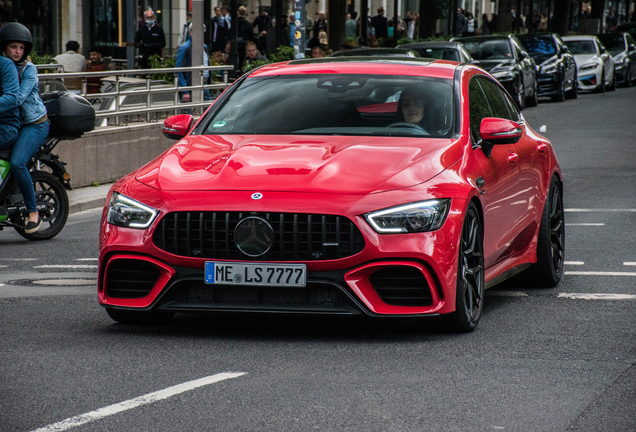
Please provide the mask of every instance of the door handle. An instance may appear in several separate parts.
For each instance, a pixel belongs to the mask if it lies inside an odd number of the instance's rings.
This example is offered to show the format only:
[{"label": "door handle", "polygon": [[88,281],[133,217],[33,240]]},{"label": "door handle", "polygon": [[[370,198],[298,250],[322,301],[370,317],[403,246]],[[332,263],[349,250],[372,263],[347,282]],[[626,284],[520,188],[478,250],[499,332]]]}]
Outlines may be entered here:
[{"label": "door handle", "polygon": [[508,162],[512,165],[514,165],[516,162],[518,158],[518,155],[515,153],[509,153],[508,158]]},{"label": "door handle", "polygon": [[538,144],[536,148],[539,153],[544,153],[547,149],[547,144],[541,143],[542,144]]}]

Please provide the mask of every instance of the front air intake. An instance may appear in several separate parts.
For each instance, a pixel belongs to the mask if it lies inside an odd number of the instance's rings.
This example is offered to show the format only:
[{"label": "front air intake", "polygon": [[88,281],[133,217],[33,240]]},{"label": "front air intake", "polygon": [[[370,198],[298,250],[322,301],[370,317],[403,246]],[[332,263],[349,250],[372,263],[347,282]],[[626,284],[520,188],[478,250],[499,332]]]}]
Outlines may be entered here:
[{"label": "front air intake", "polygon": [[423,274],[417,268],[406,266],[395,266],[385,268],[371,275],[370,280],[373,287],[383,302],[390,305],[401,306],[429,306],[433,304],[430,288]]},{"label": "front air intake", "polygon": [[106,293],[108,297],[115,298],[143,298],[149,294],[160,276],[160,271],[156,266],[149,262],[143,260],[131,259],[116,259],[109,264],[106,276]]}]

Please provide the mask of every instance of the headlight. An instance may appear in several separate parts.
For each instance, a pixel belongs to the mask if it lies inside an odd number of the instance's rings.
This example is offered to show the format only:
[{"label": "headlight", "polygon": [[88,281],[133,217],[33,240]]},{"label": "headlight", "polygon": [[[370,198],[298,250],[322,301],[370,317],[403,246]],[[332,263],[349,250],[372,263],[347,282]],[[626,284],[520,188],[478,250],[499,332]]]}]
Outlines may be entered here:
[{"label": "headlight", "polygon": [[123,227],[139,229],[144,229],[148,228],[157,216],[158,211],[119,193],[114,192],[108,206],[107,220],[109,224]]},{"label": "headlight", "polygon": [[557,69],[557,65],[555,64],[553,65],[551,65],[544,67],[543,72],[545,74],[551,74],[556,73]]},{"label": "headlight", "polygon": [[441,228],[449,211],[451,199],[437,199],[403,205],[365,214],[364,216],[367,221],[376,232],[381,234],[410,233],[430,231],[434,231]]},{"label": "headlight", "polygon": [[598,63],[589,63],[591,64],[586,64],[581,66],[579,69],[580,72],[589,71],[597,68],[602,65]]},{"label": "headlight", "polygon": [[495,71],[497,72],[492,72],[492,75],[496,78],[511,78],[511,72],[509,71]]}]

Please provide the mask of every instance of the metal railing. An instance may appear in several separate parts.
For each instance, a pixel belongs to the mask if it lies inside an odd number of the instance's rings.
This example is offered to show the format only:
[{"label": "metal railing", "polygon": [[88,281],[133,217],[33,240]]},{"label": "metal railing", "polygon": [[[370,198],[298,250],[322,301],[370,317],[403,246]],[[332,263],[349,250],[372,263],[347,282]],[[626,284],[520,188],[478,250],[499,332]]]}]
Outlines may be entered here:
[{"label": "metal railing", "polygon": [[[96,108],[96,119],[106,119],[103,123],[113,120],[117,126],[127,123],[134,116],[145,115],[145,121],[149,122],[160,113],[172,112],[176,114],[186,110],[195,114],[200,114],[211,104],[212,100],[205,100],[206,91],[218,93],[228,87],[228,72],[234,68],[230,65],[220,66],[202,66],[171,68],[125,70],[113,70],[101,72],[47,73],[38,74],[39,81],[43,86],[43,92],[54,90],[56,82],[67,80],[81,80],[81,90],[75,91],[90,100]],[[107,78],[111,85],[106,92],[94,93],[87,93],[87,78]],[[178,86],[178,72],[192,72],[192,86]],[[221,81],[207,84],[203,75],[205,71],[221,73]],[[170,74],[174,74],[174,84],[152,78],[152,74]],[[140,95],[145,95],[145,102],[128,104],[125,99],[134,96],[137,101]],[[191,92],[191,102],[180,102],[180,92]],[[169,93],[173,95],[166,100],[153,102],[153,96]],[[62,65],[38,65],[39,69],[58,68]]]}]

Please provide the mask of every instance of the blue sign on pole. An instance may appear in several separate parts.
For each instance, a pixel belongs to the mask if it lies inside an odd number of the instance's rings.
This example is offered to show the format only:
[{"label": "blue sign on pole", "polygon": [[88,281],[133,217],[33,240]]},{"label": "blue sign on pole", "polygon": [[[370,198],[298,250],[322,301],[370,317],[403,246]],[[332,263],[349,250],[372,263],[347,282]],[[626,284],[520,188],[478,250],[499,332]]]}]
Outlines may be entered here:
[{"label": "blue sign on pole", "polygon": [[306,45],[305,34],[305,25],[306,13],[305,8],[306,0],[295,0],[295,19],[294,26],[295,24],[294,37],[294,59],[301,59],[305,58],[305,49]]}]

